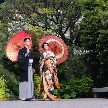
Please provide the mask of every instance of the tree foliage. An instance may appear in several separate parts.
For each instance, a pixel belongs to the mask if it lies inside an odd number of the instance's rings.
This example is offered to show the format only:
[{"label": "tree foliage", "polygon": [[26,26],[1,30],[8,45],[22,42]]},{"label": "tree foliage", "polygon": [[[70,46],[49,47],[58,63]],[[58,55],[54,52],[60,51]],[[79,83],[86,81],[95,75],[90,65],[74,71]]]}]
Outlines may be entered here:
[{"label": "tree foliage", "polygon": [[92,72],[94,80],[95,80],[95,85],[100,87],[101,86],[106,86],[108,82],[107,78],[108,74],[108,69],[107,67],[108,63],[108,59],[106,55],[108,55],[108,47],[107,45],[108,41],[107,37],[108,38],[107,34],[108,34],[108,1],[106,0],[85,0],[87,1],[83,1],[82,5],[83,9],[83,13],[84,17],[85,17],[80,26],[81,28],[81,39],[82,47],[84,50],[88,50],[89,52],[90,53],[86,54],[86,61],[90,62],[93,67],[92,66],[92,71],[95,71],[93,72]]},{"label": "tree foliage", "polygon": [[[77,1],[77,0],[41,0],[6,0],[5,3],[4,3],[0,5],[1,11],[1,18],[2,22],[7,23],[11,23],[12,25],[16,25],[17,23],[17,30],[20,30],[19,26],[20,27],[21,27],[26,24],[30,24],[36,26],[42,26],[40,27],[47,29],[45,30],[52,29],[55,34],[59,36],[66,42],[71,44],[76,37],[74,35],[74,29],[75,24],[81,16],[81,10],[79,5]],[[68,40],[66,36],[65,37],[66,33],[69,33],[67,34],[69,38]]]}]

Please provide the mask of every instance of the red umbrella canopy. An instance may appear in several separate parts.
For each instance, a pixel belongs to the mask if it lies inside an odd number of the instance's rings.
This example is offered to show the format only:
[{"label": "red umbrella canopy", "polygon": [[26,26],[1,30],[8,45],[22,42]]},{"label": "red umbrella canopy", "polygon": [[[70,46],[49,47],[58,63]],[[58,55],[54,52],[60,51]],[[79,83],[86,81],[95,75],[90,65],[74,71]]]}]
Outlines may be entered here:
[{"label": "red umbrella canopy", "polygon": [[[8,58],[9,59],[13,62],[17,62],[18,52],[20,49],[24,47],[24,38],[30,38],[31,40],[31,38],[30,34],[26,33],[28,32],[22,31],[17,33],[8,41],[8,43],[6,47],[6,54]],[[31,41],[30,50],[32,47],[32,39]]]},{"label": "red umbrella canopy", "polygon": [[42,45],[45,41],[46,42],[49,44],[50,49],[56,56],[58,62],[56,63],[59,64],[63,62],[67,59],[68,55],[68,49],[66,45],[62,39],[58,37],[50,35],[48,36],[46,36],[41,39],[39,43],[39,49],[40,53],[43,53],[44,51],[43,47],[42,49]]}]

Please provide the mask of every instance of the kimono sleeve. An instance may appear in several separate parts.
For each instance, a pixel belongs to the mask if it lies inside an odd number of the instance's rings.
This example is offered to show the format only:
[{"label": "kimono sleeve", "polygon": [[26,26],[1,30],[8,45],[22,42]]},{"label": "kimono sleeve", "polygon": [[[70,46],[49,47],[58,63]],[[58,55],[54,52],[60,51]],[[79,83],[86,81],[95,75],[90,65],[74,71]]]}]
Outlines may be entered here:
[{"label": "kimono sleeve", "polygon": [[24,53],[20,50],[19,49],[18,56],[18,62],[20,66],[23,66],[26,62],[26,60],[25,53]]},{"label": "kimono sleeve", "polygon": [[36,68],[35,63],[36,65],[36,62],[33,56],[33,60],[32,67],[34,70]]},{"label": "kimono sleeve", "polygon": [[44,63],[41,61],[44,60],[44,56],[45,55],[41,54],[39,64],[40,62],[40,73],[42,71]]},{"label": "kimono sleeve", "polygon": [[44,55],[42,53],[40,57],[40,62],[44,59]]},{"label": "kimono sleeve", "polygon": [[55,65],[57,63],[57,59],[53,52],[51,52],[51,56],[49,57],[53,58]]}]

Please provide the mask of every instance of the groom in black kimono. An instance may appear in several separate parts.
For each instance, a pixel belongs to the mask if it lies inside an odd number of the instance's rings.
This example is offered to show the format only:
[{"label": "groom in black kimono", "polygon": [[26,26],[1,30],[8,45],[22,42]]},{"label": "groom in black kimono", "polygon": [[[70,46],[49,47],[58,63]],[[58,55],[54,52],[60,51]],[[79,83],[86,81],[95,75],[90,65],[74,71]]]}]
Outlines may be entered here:
[{"label": "groom in black kimono", "polygon": [[27,99],[32,100],[34,99],[34,89],[33,76],[33,72],[35,72],[35,65],[34,63],[32,51],[29,49],[30,43],[30,38],[26,38],[25,37],[24,42],[25,47],[19,50],[18,55],[18,62],[20,66],[20,76],[19,91],[19,99],[24,100],[29,100]]}]

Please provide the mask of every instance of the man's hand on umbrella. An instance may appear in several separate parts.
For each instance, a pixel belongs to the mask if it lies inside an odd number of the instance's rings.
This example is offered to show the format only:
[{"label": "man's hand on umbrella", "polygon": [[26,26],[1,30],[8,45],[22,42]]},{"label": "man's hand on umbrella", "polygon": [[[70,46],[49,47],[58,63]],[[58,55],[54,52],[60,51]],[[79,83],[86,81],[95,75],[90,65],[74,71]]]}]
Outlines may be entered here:
[{"label": "man's hand on umbrella", "polygon": [[25,55],[25,57],[29,54],[30,50],[29,52],[29,49],[28,49]]}]

